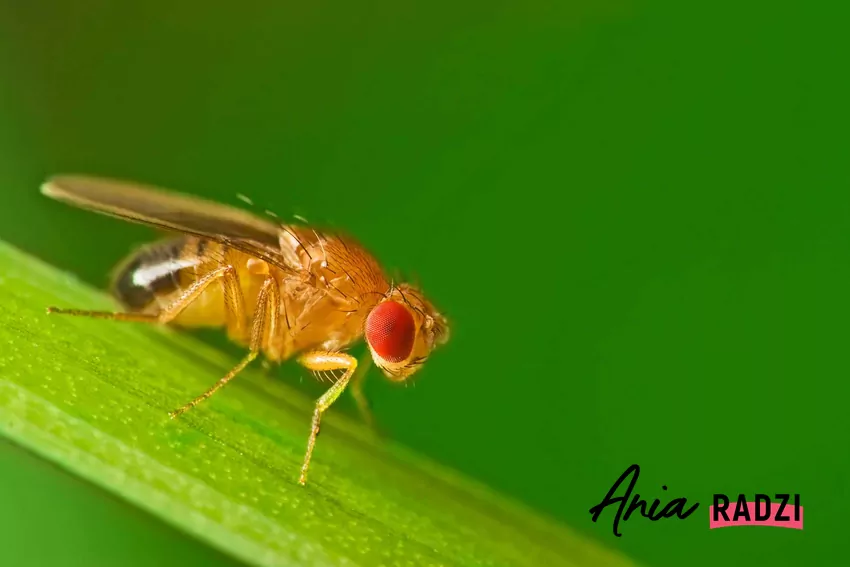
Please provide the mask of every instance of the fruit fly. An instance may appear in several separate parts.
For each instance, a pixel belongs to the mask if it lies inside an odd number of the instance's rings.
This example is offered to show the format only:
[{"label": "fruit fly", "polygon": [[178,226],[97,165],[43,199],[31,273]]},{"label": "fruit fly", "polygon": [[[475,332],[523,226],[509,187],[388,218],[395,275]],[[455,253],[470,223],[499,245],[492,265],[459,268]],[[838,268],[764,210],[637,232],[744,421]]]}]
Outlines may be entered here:
[{"label": "fruit fly", "polygon": [[[42,185],[43,195],[85,209],[163,230],[172,235],[131,255],[115,270],[111,290],[124,309],[123,313],[51,308],[47,312],[124,321],[169,324],[181,327],[224,327],[230,339],[249,348],[246,356],[208,390],[169,414],[173,419],[206,399],[223,387],[260,354],[275,363],[294,358],[318,377],[331,377],[333,384],[316,402],[299,482],[304,485],[323,414],[352,381],[352,393],[364,415],[369,415],[361,384],[370,358],[392,381],[403,382],[422,367],[434,349],[449,340],[448,320],[413,285],[390,283],[375,258],[351,238],[300,225],[287,225],[234,208],[149,186],[110,179],[73,175],[55,176]],[[343,350],[365,336],[369,355],[361,363]]]}]

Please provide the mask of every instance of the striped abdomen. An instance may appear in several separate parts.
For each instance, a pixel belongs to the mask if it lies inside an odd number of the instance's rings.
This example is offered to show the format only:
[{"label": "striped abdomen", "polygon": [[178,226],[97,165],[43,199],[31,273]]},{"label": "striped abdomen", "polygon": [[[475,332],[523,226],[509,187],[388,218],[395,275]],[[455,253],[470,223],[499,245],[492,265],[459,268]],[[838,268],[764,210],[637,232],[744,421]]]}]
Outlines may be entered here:
[{"label": "striped abdomen", "polygon": [[141,249],[128,259],[115,273],[112,288],[113,295],[132,312],[156,312],[163,304],[162,300],[170,298],[186,286],[195,276],[198,267],[206,260],[204,254],[208,242],[201,239],[186,237],[180,237],[159,242]]}]

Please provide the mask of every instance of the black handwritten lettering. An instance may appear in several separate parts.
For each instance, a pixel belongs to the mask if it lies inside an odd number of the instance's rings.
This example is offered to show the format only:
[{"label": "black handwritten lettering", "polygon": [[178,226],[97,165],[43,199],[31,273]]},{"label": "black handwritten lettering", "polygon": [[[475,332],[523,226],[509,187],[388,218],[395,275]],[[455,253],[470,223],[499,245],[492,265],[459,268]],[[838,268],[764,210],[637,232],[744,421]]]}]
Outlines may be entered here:
[{"label": "black handwritten lettering", "polygon": [[[610,505],[621,502],[615,516],[613,524],[613,532],[616,537],[621,537],[622,535],[618,530],[619,524],[627,498],[629,497],[638,477],[640,468],[638,464],[633,464],[620,476],[600,503],[588,510],[592,515],[592,521],[596,522],[604,509]],[[612,498],[619,488],[621,483],[633,473],[634,474],[624,496]]]},{"label": "black handwritten lettering", "polygon": [[[600,503],[588,510],[592,515],[592,521],[596,522],[606,507],[619,503],[612,527],[615,537],[623,537],[618,528],[620,521],[626,521],[634,512],[639,511],[641,515],[652,521],[675,516],[684,520],[698,508],[698,502],[686,510],[687,498],[675,498],[663,507],[660,513],[656,512],[661,503],[659,499],[654,499],[647,512],[647,502],[636,493],[631,497],[640,473],[640,468],[637,464],[633,464],[620,476]],[[614,497],[620,486],[632,475],[624,495]],[[666,484],[662,489],[667,490]],[[629,497],[633,498],[629,504]]]},{"label": "black handwritten lettering", "polygon": [[[675,515],[680,519],[685,519],[695,511],[698,506],[697,502],[689,509],[685,511],[684,507],[687,502],[686,498],[676,498],[667,504],[662,511],[661,517],[671,517]],[[652,520],[658,520],[660,517],[650,518]]]}]

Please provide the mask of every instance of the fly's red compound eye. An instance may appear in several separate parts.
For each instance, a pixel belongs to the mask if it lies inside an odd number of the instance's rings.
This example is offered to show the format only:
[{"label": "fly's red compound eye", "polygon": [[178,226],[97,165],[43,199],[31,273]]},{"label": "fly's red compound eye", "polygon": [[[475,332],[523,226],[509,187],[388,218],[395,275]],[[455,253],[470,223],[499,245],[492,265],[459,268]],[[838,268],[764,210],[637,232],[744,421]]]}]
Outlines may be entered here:
[{"label": "fly's red compound eye", "polygon": [[412,351],[415,335],[415,323],[409,310],[399,303],[394,301],[385,301],[374,308],[367,318],[365,332],[366,338],[369,344],[380,357],[389,362],[397,363],[406,359]]}]

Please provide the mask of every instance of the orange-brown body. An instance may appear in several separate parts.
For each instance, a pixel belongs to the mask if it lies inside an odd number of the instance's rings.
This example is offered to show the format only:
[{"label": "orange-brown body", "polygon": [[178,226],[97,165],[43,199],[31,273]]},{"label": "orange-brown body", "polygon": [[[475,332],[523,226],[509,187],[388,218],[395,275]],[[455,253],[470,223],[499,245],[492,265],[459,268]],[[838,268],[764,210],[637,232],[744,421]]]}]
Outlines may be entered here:
[{"label": "orange-brown body", "polygon": [[[376,261],[356,243],[289,226],[283,237],[297,239],[287,262],[297,269],[285,271],[248,254],[202,237],[183,236],[158,242],[142,249],[128,258],[115,273],[112,292],[128,311],[155,315],[172,304],[205,274],[222,266],[233,266],[242,295],[245,318],[250,321],[256,311],[259,292],[267,277],[274,278],[280,290],[279,317],[281,323],[273,337],[266,329],[262,351],[270,361],[285,361],[299,352],[311,349],[336,351],[362,338],[365,318],[391,287]],[[228,305],[234,302],[223,285],[210,285],[175,317],[172,323],[184,327],[225,327],[231,340],[247,346],[250,339],[250,328],[233,320]]]},{"label": "orange-brown body", "polygon": [[370,415],[360,387],[363,372],[355,375],[359,361],[341,350],[365,335],[372,361],[392,380],[403,381],[420,369],[435,348],[448,340],[448,322],[420,291],[407,284],[390,285],[376,260],[354,241],[339,235],[328,235],[304,226],[285,225],[195,197],[165,192],[158,188],[102,178],[70,175],[54,177],[42,186],[42,192],[49,197],[104,214],[180,234],[137,251],[115,271],[112,290],[126,310],[118,313],[49,307],[48,313],[193,327],[224,327],[232,340],[247,346],[249,353],[212,387],[170,414],[174,419],[213,395],[262,353],[269,360],[282,361],[297,355],[298,363],[323,377],[329,372],[333,385],[317,400],[299,483],[304,484],[323,414],[349,385],[365,417]]}]

